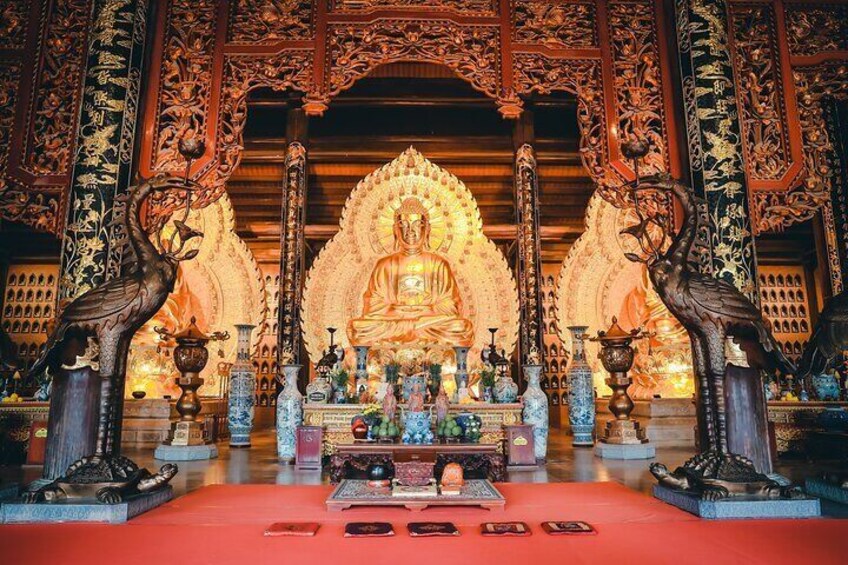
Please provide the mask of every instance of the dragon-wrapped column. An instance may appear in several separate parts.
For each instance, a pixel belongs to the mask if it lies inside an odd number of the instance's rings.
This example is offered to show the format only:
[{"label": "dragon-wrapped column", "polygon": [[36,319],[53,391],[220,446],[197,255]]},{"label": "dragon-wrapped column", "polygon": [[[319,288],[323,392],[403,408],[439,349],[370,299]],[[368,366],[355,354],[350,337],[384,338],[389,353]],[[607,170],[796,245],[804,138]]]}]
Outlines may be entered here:
[{"label": "dragon-wrapped column", "polygon": [[283,366],[282,357],[290,352],[287,364],[297,364],[301,362],[301,326],[300,313],[304,280],[306,246],[305,242],[307,162],[307,152],[303,143],[306,133],[306,114],[300,109],[290,111],[288,139],[285,162],[285,178],[282,195],[280,248],[281,250],[279,276],[278,345],[279,366]]},{"label": "dragon-wrapped column", "polygon": [[519,351],[519,358],[523,359],[534,350],[541,356],[544,350],[543,338],[541,287],[541,260],[537,165],[535,151],[530,144],[525,143],[516,150],[514,175],[517,222],[517,276],[519,287],[520,321],[521,325]]}]

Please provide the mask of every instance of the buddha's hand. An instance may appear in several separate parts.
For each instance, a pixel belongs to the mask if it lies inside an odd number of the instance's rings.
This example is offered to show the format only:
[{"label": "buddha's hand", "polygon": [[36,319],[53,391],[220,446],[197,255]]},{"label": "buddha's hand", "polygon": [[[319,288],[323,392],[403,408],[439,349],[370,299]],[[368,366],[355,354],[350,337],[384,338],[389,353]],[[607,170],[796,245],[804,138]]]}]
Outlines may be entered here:
[{"label": "buddha's hand", "polygon": [[406,319],[417,319],[427,313],[428,308],[420,305],[395,305],[392,309],[393,313]]}]

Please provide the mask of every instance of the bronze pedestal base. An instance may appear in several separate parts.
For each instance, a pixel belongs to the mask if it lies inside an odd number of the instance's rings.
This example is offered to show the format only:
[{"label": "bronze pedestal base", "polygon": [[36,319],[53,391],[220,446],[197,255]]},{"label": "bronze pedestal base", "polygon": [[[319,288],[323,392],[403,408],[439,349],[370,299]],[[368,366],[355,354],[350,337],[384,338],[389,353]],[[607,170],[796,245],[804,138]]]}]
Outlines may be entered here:
[{"label": "bronze pedestal base", "polygon": [[638,421],[628,419],[626,420],[620,420],[616,419],[607,421],[603,436],[599,441],[609,444],[625,445],[640,444],[647,443],[646,431],[641,427]]},{"label": "bronze pedestal base", "polygon": [[207,443],[204,436],[205,425],[201,422],[195,421],[177,421],[172,424],[171,432],[168,439],[164,442],[165,445],[180,446],[188,446],[203,445]]}]

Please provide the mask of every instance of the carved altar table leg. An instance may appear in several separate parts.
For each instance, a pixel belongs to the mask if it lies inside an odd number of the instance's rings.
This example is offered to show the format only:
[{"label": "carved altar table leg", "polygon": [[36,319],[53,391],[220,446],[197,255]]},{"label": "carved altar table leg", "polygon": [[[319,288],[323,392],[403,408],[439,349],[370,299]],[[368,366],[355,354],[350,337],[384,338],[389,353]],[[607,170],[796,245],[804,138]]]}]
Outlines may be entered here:
[{"label": "carved altar table leg", "polygon": [[350,459],[350,455],[344,455],[336,453],[330,457],[330,470],[329,468],[330,481],[335,484],[340,482],[345,476],[346,466]]},{"label": "carved altar table leg", "polygon": [[493,482],[502,482],[506,480],[506,467],[503,454],[491,454],[488,456],[489,462],[489,479]]}]

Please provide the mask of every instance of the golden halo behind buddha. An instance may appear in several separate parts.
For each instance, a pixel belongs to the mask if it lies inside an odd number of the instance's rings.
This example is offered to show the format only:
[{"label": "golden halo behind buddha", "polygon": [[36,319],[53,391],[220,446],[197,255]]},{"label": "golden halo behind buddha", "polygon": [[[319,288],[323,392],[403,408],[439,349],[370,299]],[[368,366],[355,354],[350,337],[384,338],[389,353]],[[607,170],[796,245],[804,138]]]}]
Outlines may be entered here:
[{"label": "golden halo behind buddha", "polygon": [[[398,212],[425,213],[429,226],[429,249],[446,259],[454,272],[462,304],[462,316],[472,322],[474,331],[471,359],[487,343],[487,327],[501,327],[497,340],[510,352],[517,340],[519,314],[516,284],[503,253],[483,233],[479,210],[471,193],[458,178],[430,162],[411,146],[397,158],[366,176],[349,195],[341,216],[339,232],[325,245],[307,275],[302,311],[302,324],[305,343],[312,362],[320,358],[321,350],[327,346],[326,327],[346,328],[350,320],[362,315],[363,294],[368,286],[370,275],[379,259],[395,252],[395,219]],[[351,346],[346,335],[336,335],[343,347]]]}]

